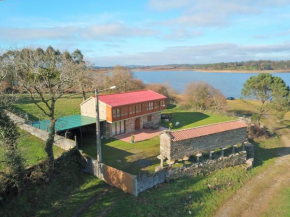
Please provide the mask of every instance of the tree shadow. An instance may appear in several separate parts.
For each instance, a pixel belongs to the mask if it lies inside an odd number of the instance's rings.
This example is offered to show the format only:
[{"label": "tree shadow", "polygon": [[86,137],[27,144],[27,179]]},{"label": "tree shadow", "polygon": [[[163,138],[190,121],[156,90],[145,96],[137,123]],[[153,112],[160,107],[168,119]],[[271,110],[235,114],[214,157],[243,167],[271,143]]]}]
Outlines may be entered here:
[{"label": "tree shadow", "polygon": [[232,110],[231,113],[232,111],[235,115],[240,116],[252,117],[250,116],[254,115],[258,115],[258,113],[248,110]]},{"label": "tree shadow", "polygon": [[253,141],[249,141],[254,145],[254,166],[260,166],[264,164],[267,161],[271,159],[278,158],[286,155],[290,155],[290,147],[281,147],[269,148],[265,148],[261,147],[261,144],[252,140]]},{"label": "tree shadow", "polygon": [[[209,116],[209,115],[199,112],[175,112],[173,115],[172,120],[171,118],[170,122],[173,123],[179,122],[179,124],[177,128],[181,128],[187,125],[203,120],[210,117]],[[167,128],[169,123],[162,120],[161,125]]]}]

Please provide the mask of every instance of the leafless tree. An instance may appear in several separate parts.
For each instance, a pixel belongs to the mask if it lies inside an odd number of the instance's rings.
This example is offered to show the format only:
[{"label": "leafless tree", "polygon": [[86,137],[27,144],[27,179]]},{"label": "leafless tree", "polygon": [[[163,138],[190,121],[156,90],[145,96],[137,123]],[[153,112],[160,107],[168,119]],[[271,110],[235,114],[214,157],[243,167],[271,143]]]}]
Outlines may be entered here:
[{"label": "leafless tree", "polygon": [[184,93],[184,103],[190,106],[191,107],[201,110],[211,109],[220,111],[225,109],[226,107],[226,102],[225,98],[221,92],[210,85],[206,83],[200,82],[194,82],[186,85]]},{"label": "leafless tree", "polygon": [[112,85],[117,85],[118,87],[116,90],[119,92],[124,92],[136,90],[144,89],[145,86],[141,80],[135,78],[132,71],[131,72],[128,68],[121,66],[115,66],[113,69],[112,73],[111,82]]},{"label": "leafless tree", "polygon": [[165,83],[150,83],[146,85],[146,89],[154,91],[163,95],[166,96],[170,103],[171,102],[176,102],[177,92],[177,91],[173,89],[170,85],[171,84]]},{"label": "leafless tree", "polygon": [[[46,142],[45,150],[48,156],[48,162],[50,170],[54,170],[54,158],[53,147],[55,131],[55,123],[57,120],[55,116],[55,107],[56,103],[64,94],[67,88],[71,88],[74,83],[74,79],[78,69],[75,62],[71,57],[67,51],[62,53],[49,46],[45,51],[40,48],[34,49],[25,48],[25,49],[14,51],[14,57],[13,61],[15,66],[15,71],[17,74],[18,83],[24,90],[28,92],[33,103],[50,119],[49,136]],[[41,103],[38,102],[40,98]]]}]

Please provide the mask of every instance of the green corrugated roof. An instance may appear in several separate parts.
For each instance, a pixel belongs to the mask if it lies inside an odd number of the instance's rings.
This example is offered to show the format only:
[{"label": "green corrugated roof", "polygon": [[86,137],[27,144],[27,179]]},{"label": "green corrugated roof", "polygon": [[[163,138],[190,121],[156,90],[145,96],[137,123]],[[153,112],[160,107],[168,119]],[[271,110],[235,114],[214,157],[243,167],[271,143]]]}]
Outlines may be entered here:
[{"label": "green corrugated roof", "polygon": [[[56,131],[62,131],[66,130],[80,127],[96,123],[96,118],[89,117],[80,115],[74,115],[70,116],[67,116],[61,117],[57,119],[55,127],[56,127]],[[44,130],[49,131],[50,121],[51,120],[40,120],[42,121],[37,121],[32,123],[33,126]],[[106,120],[100,119],[100,122],[102,122]]]}]

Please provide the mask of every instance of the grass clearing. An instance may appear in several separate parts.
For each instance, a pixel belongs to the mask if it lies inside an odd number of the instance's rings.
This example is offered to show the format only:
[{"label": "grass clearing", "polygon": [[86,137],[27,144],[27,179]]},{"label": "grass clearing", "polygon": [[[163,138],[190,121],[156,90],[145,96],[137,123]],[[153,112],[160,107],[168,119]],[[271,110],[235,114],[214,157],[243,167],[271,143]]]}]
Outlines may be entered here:
[{"label": "grass clearing", "polygon": [[[45,147],[45,142],[42,140],[36,137],[25,131],[18,128],[20,135],[19,139],[18,140],[18,147],[24,160],[24,164],[26,168],[27,167],[32,166],[37,164],[43,160],[47,157],[47,155],[44,149]],[[58,158],[64,151],[64,150],[56,146],[53,147],[55,158]],[[1,149],[0,154],[0,161],[3,160],[4,153]],[[1,162],[0,167],[0,171],[4,170],[4,166]]]},{"label": "grass clearing", "polygon": [[[66,94],[60,99],[56,102],[55,112],[55,116],[58,117],[72,115],[76,114],[80,114],[80,103],[82,102],[82,98],[80,95],[72,94]],[[48,119],[48,117],[44,115],[42,111],[33,103],[32,102],[28,94],[20,94],[17,102],[14,106],[14,108],[18,114],[19,113],[23,114],[27,113],[30,120],[34,121]],[[35,96],[35,98],[40,105],[44,107],[44,105],[40,100],[38,96]]]},{"label": "grass clearing", "polygon": [[[34,186],[28,186],[22,193],[22,194],[12,200],[3,207],[0,206],[0,212],[2,217],[13,217],[44,216],[48,217],[65,216],[71,216],[78,211],[81,206],[87,202],[94,196],[109,186],[107,184],[91,175],[82,172],[78,164],[72,162],[66,166],[62,166],[55,171],[54,178],[49,184],[42,183]],[[112,192],[119,191],[112,188]]]},{"label": "grass clearing", "polygon": [[268,217],[289,217],[290,215],[290,187],[287,185],[283,187],[272,200],[272,201],[269,205],[269,207],[266,213],[263,214],[263,216]]}]

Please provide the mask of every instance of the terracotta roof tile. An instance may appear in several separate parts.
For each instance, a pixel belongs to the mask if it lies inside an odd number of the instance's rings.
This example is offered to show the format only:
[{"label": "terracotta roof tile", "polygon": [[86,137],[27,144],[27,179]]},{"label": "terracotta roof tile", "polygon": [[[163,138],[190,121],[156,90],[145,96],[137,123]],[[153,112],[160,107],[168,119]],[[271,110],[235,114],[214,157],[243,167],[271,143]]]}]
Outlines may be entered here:
[{"label": "terracotta roof tile", "polygon": [[139,103],[151,101],[156,100],[166,99],[166,97],[165,96],[150,90],[141,90],[143,91],[138,91],[122,93],[114,94],[99,95],[99,100],[103,102],[112,107],[122,106],[126,105]]},{"label": "terracotta roof tile", "polygon": [[235,120],[237,121],[231,121],[225,122],[209,125],[193,128],[182,130],[170,132],[173,138],[172,140],[175,141],[179,141],[193,138],[205,136],[207,135],[219,133],[231,130],[243,128],[246,128],[247,126],[244,122],[240,120]]}]

